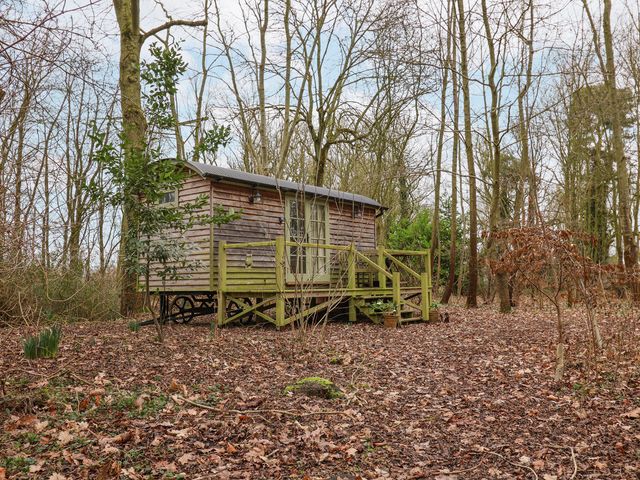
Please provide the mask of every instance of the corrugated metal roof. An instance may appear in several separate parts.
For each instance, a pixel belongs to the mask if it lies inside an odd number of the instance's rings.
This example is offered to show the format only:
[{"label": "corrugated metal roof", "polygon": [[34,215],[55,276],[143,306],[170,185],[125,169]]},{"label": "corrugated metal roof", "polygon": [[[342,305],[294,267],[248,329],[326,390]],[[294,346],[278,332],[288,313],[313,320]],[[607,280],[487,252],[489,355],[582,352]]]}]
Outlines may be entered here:
[{"label": "corrugated metal roof", "polygon": [[284,180],[262,175],[254,174],[232,169],[196,162],[186,161],[187,165],[204,177],[215,179],[248,184],[258,186],[263,186],[288,191],[304,192],[308,194],[325,197],[338,199],[346,201],[368,205],[378,208],[384,208],[380,203],[368,197],[361,195],[337,190]]}]

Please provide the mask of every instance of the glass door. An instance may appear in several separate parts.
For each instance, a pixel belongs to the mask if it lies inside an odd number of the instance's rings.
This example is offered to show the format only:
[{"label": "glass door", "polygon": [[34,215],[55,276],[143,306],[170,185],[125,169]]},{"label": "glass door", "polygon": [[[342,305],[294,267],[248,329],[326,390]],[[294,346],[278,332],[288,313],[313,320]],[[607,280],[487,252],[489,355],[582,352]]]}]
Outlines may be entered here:
[{"label": "glass door", "polygon": [[[319,203],[313,202],[307,204],[308,214],[307,213],[308,222],[309,244],[315,244],[325,245],[328,243],[327,230],[327,208],[325,203]],[[329,252],[326,248],[314,247],[309,247],[308,258],[308,270],[314,278],[318,278],[320,280],[324,280],[328,279],[329,267]]]},{"label": "glass door", "polygon": [[286,238],[287,242],[293,242],[298,245],[287,245],[288,269],[287,273],[293,276],[306,275],[307,271],[307,256],[306,247],[299,245],[307,242],[304,201],[298,198],[287,198],[286,219]]},{"label": "glass door", "polygon": [[321,282],[329,280],[330,268],[330,252],[325,248],[312,246],[329,244],[328,215],[328,208],[325,199],[306,199],[291,196],[287,198],[285,212],[286,221],[285,226],[285,237],[288,243],[286,251],[287,255],[287,281],[293,281],[300,280]]}]

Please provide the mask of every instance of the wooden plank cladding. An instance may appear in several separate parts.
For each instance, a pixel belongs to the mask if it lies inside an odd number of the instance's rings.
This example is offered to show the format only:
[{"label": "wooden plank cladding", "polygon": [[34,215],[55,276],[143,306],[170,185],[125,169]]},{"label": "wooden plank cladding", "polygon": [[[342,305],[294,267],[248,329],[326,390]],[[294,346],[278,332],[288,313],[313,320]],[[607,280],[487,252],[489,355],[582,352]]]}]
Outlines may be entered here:
[{"label": "wooden plank cladding", "polygon": [[[294,183],[198,164],[188,164],[193,169],[176,193],[179,205],[195,201],[201,194],[209,197],[202,213],[213,213],[217,206],[239,213],[239,219],[221,226],[197,226],[187,232],[182,238],[191,243],[189,259],[198,263],[195,268],[178,269],[179,279],[164,281],[156,275],[151,275],[149,285],[152,291],[177,291],[212,292],[218,290],[218,254],[220,241],[230,244],[269,241],[292,234],[290,219],[287,219],[287,201],[294,200],[323,205],[327,213],[324,228],[318,219],[306,219],[306,229],[316,229],[305,233],[302,242],[307,242],[319,234],[326,235],[326,243],[341,246],[355,245],[358,250],[376,250],[376,216],[382,207],[374,201],[357,195],[309,186],[303,186],[304,194],[291,188]],[[227,249],[228,287],[234,289],[244,286],[259,287],[275,286],[276,282],[276,247],[272,244],[248,248],[231,248]],[[308,248],[299,252],[294,248],[286,247],[287,269],[302,259],[307,269],[323,269],[329,273],[322,282],[341,281],[345,270],[339,267],[340,260],[333,251],[326,260],[327,267],[307,261],[305,256],[322,254],[319,249]],[[300,256],[297,260],[293,256],[297,251]]]},{"label": "wooden plank cladding", "polygon": [[[151,273],[149,281],[150,291],[208,291],[210,287],[210,269],[212,260],[211,253],[211,230],[209,226],[198,225],[186,232],[182,237],[188,245],[188,261],[192,268],[177,268],[178,274],[176,279],[168,279],[164,280],[155,273],[162,266],[158,264],[151,264]],[[177,192],[177,201],[180,206],[193,202],[200,196],[209,197],[210,182],[197,175],[189,175]],[[210,212],[210,205],[208,201],[198,213],[206,214]],[[175,238],[179,236],[179,232],[165,232],[166,238]],[[145,279],[139,279],[142,284]],[[177,266],[170,263],[169,266]]]}]

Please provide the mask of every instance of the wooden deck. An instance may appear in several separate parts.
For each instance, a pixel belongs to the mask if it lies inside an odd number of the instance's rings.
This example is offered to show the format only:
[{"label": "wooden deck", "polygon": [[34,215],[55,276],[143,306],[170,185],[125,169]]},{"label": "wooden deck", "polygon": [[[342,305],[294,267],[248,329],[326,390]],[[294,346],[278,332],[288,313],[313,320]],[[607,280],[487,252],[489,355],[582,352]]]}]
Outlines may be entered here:
[{"label": "wooden deck", "polygon": [[[399,322],[428,320],[431,298],[430,251],[414,251],[392,250],[380,247],[372,251],[360,251],[353,245],[329,245],[285,241],[284,237],[278,237],[274,240],[255,242],[235,243],[219,242],[216,269],[212,271],[211,286],[215,285],[218,305],[228,305],[230,301],[238,307],[231,316],[223,307],[217,309],[216,322],[220,326],[248,316],[256,316],[280,327],[334,309],[344,309],[351,322],[362,316],[380,322],[380,315],[373,312],[369,304],[379,299],[391,301],[396,305]],[[291,249],[305,249],[308,253],[325,249],[328,262],[320,267],[321,271],[298,274],[291,273],[289,253]]]}]

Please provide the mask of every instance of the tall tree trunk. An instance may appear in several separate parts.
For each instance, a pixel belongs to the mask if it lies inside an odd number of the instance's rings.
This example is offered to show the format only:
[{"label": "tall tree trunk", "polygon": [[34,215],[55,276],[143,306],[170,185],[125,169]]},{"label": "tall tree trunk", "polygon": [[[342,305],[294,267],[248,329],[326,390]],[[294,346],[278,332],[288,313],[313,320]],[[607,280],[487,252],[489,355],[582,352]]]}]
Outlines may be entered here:
[{"label": "tall tree trunk", "polygon": [[477,208],[476,178],[473,145],[471,113],[471,107],[468,66],[468,57],[466,33],[464,4],[464,0],[457,0],[458,8],[457,16],[458,20],[458,30],[461,61],[461,73],[462,79],[461,84],[463,96],[464,131],[464,139],[469,181],[469,250],[468,273],[468,288],[466,305],[470,308],[477,307],[478,269],[478,260],[477,245],[478,241]]},{"label": "tall tree trunk", "polygon": [[[147,125],[141,102],[140,63],[141,40],[139,10],[139,0],[113,0],[114,6],[119,27],[120,39],[119,85],[121,96],[122,128],[122,135],[124,150],[124,163],[126,168],[136,162],[143,161],[146,139],[146,133]],[[136,221],[129,209],[125,207],[122,215],[121,234],[121,241],[118,259],[118,269],[121,280],[122,278],[120,313],[125,316],[133,313],[136,305],[136,276],[127,269],[127,260],[129,255],[127,239],[131,231],[135,231]]]},{"label": "tall tree trunk", "polygon": [[[526,45],[525,83],[521,86],[519,81],[520,90],[517,98],[518,114],[518,139],[521,148],[520,171],[519,185],[516,194],[514,209],[514,222],[515,226],[533,225],[535,221],[535,183],[534,179],[535,173],[532,168],[529,151],[529,114],[526,102],[528,92],[532,82],[532,72],[534,53],[533,41],[534,31],[534,4],[531,0],[527,7],[529,11],[529,38],[524,37],[524,14],[520,34]],[[525,215],[525,198],[528,202]]]},{"label": "tall tree trunk", "polygon": [[207,58],[208,21],[210,0],[204,0],[204,15],[207,22],[203,29],[201,48],[200,65],[202,77],[198,90],[196,102],[195,126],[194,127],[193,140],[194,148],[192,152],[192,160],[198,163],[200,153],[198,148],[201,143],[204,129],[203,126],[204,121],[203,114],[204,100],[208,77]]},{"label": "tall tree trunk", "polygon": [[[440,224],[439,226],[441,175],[442,158],[444,143],[444,137],[446,125],[446,118],[447,114],[446,109],[447,90],[451,58],[450,60],[451,43],[450,26],[447,31],[446,46],[446,50],[444,62],[445,67],[443,70],[440,109],[440,122],[438,134],[436,160],[436,173],[434,195],[435,196],[430,245],[433,258],[438,257],[438,264],[440,261]],[[437,293],[439,289],[439,278],[437,275],[432,281],[434,293]],[[447,17],[452,18],[450,10]]]},{"label": "tall tree trunk", "polygon": [[446,66],[447,69],[452,68],[452,73],[451,78],[452,82],[453,104],[453,142],[451,164],[451,186],[450,237],[449,260],[449,269],[447,283],[441,299],[441,304],[448,304],[454,288],[456,275],[457,222],[457,199],[458,195],[457,174],[457,168],[459,157],[460,134],[459,127],[459,89],[458,84],[459,80],[456,69],[457,62],[456,31],[455,13],[456,9],[455,2],[451,0],[451,8],[447,33],[449,42],[452,42],[451,55]]},{"label": "tall tree trunk", "polygon": [[[489,227],[490,232],[488,249],[488,254],[497,259],[500,255],[500,250],[494,239],[493,235],[503,227],[505,218],[501,190],[501,163],[502,163],[499,122],[499,92],[495,77],[498,68],[493,34],[490,27],[486,0],[481,0],[482,16],[488,47],[490,66],[488,80],[491,97],[490,115],[490,128],[493,154],[492,159],[492,194]],[[500,313],[507,313],[511,312],[511,303],[508,286],[508,280],[506,272],[500,271],[496,273],[496,287],[500,302]]]},{"label": "tall tree trunk", "polygon": [[617,165],[617,178],[619,205],[619,215],[621,223],[624,253],[623,251],[625,268],[630,277],[629,283],[635,301],[640,301],[640,283],[633,277],[637,269],[638,253],[637,245],[634,239],[631,219],[629,178],[627,162],[624,152],[623,128],[621,114],[620,97],[616,85],[616,72],[611,24],[611,0],[604,0],[603,21],[603,35],[606,59],[605,81],[612,106],[612,142],[614,159]]},{"label": "tall tree trunk", "polygon": [[267,124],[266,105],[265,82],[265,74],[267,54],[266,36],[267,32],[269,16],[269,0],[261,0],[264,2],[263,9],[263,15],[262,22],[260,26],[260,61],[258,69],[258,89],[260,121],[259,127],[260,139],[260,164],[257,173],[266,174],[268,167],[268,145]]}]

